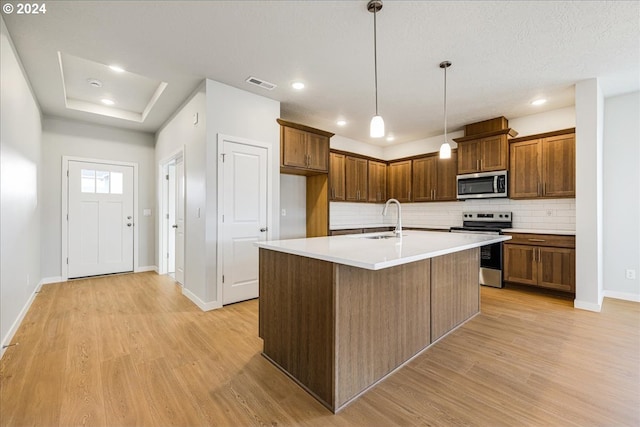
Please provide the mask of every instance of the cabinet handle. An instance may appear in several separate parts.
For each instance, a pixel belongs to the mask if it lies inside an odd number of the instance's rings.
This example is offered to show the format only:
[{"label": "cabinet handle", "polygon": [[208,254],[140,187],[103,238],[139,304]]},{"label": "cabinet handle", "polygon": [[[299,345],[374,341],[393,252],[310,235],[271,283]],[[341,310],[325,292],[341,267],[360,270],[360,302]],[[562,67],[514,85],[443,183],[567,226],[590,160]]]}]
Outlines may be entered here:
[{"label": "cabinet handle", "polygon": [[540,181],[537,185],[537,195],[540,196],[541,194],[541,185]]},{"label": "cabinet handle", "polygon": [[411,198],[411,190],[409,190],[408,193],[408,200],[412,199]]},{"label": "cabinet handle", "polygon": [[437,192],[436,194],[436,189],[433,189],[433,200],[436,200],[436,196]]},{"label": "cabinet handle", "polygon": [[532,255],[532,263],[535,263],[536,261],[536,254],[537,248],[533,248]]},{"label": "cabinet handle", "polygon": [[476,164],[476,169],[479,170],[480,170],[480,161],[481,160],[477,159]]},{"label": "cabinet handle", "polygon": [[547,182],[543,183],[543,195],[546,195],[546,183]]},{"label": "cabinet handle", "polygon": [[540,248],[537,248],[537,255],[538,259],[537,260],[539,264],[541,260],[541,252]]},{"label": "cabinet handle", "polygon": [[547,240],[543,239],[529,238],[528,240],[532,242],[544,242]]}]

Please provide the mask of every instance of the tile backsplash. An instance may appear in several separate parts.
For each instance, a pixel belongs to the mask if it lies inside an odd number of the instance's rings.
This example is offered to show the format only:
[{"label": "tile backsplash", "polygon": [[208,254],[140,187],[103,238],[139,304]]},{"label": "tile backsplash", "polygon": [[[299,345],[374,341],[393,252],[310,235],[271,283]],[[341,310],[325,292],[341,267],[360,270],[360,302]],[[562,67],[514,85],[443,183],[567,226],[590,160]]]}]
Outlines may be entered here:
[{"label": "tile backsplash", "polygon": [[[499,199],[484,199],[482,200],[469,200],[462,202],[418,203],[402,203],[402,214],[403,226],[408,227],[442,228],[462,225],[462,213],[474,211],[501,211],[513,213],[513,228],[527,229],[575,231],[575,199],[547,199],[525,200]],[[396,221],[396,208],[392,206],[389,213],[386,217],[382,217],[383,204],[330,202],[330,228],[360,227],[369,225],[374,226],[382,224],[394,225]]]}]

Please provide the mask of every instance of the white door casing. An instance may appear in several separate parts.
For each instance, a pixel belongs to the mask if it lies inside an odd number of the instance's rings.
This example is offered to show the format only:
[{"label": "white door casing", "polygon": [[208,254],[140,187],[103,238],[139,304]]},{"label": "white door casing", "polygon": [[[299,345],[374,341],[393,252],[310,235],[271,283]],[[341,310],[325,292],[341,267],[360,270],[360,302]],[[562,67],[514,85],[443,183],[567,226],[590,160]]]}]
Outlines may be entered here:
[{"label": "white door casing", "polygon": [[175,258],[175,280],[184,286],[184,262],[185,240],[185,221],[184,217],[185,197],[185,184],[184,163],[181,157],[177,161],[175,167],[175,188],[172,189],[175,193],[175,248],[174,252]]},{"label": "white door casing", "polygon": [[220,219],[219,228],[220,232],[218,245],[222,284],[222,304],[228,304],[258,297],[258,250],[253,243],[266,240],[268,235],[268,199],[269,149],[263,144],[255,143],[237,138],[219,136],[220,169],[219,173],[221,197],[219,208]]},{"label": "white door casing", "polygon": [[67,182],[67,224],[68,242],[67,255],[68,261],[66,277],[70,278],[134,271],[134,167],[126,165],[84,161],[69,160]]}]

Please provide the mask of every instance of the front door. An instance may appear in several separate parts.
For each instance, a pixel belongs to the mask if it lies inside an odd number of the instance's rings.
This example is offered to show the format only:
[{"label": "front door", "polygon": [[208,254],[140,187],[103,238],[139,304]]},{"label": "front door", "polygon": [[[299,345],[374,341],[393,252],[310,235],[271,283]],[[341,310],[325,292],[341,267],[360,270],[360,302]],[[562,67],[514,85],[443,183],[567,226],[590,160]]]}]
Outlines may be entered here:
[{"label": "front door", "polygon": [[134,214],[133,167],[113,164],[73,161],[69,161],[68,176],[68,277],[72,278],[133,271]]},{"label": "front door", "polygon": [[223,191],[222,249],[223,305],[258,297],[258,249],[254,246],[254,242],[267,240],[267,180],[268,176],[267,165],[268,157],[266,148],[224,140],[222,147],[224,159],[222,165]]}]

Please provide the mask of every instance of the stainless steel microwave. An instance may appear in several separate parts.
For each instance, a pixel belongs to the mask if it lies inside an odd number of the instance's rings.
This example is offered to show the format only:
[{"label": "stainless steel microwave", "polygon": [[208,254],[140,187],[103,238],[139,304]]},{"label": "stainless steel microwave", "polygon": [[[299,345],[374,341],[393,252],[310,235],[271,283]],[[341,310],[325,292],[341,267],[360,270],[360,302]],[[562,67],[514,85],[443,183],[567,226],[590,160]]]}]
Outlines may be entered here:
[{"label": "stainless steel microwave", "polygon": [[506,198],[508,195],[508,175],[507,171],[497,171],[493,172],[488,172],[460,175],[457,176],[457,199],[492,198],[498,198],[502,197]]}]

